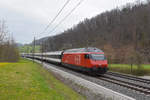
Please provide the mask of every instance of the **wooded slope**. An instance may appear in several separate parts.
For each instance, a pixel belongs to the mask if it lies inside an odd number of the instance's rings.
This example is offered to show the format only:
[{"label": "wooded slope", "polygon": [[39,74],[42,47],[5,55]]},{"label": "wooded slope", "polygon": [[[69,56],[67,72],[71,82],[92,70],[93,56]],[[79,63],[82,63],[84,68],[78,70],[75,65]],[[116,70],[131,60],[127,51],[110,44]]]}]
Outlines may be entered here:
[{"label": "wooded slope", "polygon": [[140,58],[145,62],[145,63],[150,62],[150,52],[149,54],[150,48],[150,2],[146,2],[148,3],[128,4],[121,8],[117,8],[110,11],[107,11],[96,16],[90,19],[86,19],[74,27],[63,32],[62,34],[48,38],[45,44],[45,50],[48,51],[62,50],[64,49],[71,48],[86,47],[90,46],[97,47],[103,50],[109,59],[110,58],[115,63],[128,63],[132,60],[136,58],[136,60]]}]

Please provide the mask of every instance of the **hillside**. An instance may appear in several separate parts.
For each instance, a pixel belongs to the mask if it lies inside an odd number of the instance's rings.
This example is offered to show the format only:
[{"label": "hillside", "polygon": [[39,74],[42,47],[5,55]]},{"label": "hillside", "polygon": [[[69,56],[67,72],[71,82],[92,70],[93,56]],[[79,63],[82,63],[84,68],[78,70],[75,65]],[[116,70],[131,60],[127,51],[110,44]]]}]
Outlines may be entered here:
[{"label": "hillside", "polygon": [[107,11],[96,16],[90,19],[86,19],[70,29],[67,30],[61,34],[56,36],[50,37],[46,40],[46,51],[63,50],[63,49],[72,48],[84,47],[93,46],[102,49],[105,53],[110,60],[111,58],[111,62],[116,63],[130,63],[136,59],[136,60],[140,58],[140,61],[144,61],[144,63],[149,63],[150,61],[150,52],[149,54],[150,46],[150,12],[149,14],[150,8],[150,2],[146,2],[148,3],[128,4],[121,8],[117,8],[110,11]]}]

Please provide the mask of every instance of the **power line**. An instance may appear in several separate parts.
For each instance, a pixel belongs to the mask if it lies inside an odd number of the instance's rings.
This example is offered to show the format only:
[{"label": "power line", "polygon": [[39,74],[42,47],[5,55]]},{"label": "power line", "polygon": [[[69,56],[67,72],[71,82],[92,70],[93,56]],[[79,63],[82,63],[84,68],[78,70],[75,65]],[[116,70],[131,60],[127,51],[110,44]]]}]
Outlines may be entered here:
[{"label": "power line", "polygon": [[59,11],[55,17],[53,19],[46,27],[42,33],[41,31],[41,34],[45,32],[56,19],[61,13],[63,10],[71,0],[67,0],[65,4],[63,6]]},{"label": "power line", "polygon": [[72,12],[85,0],[80,0],[80,1],[68,14],[55,26],[50,32],[50,33],[54,31],[61,23],[67,19],[67,17],[70,17],[68,16],[72,14],[70,13],[74,13]]}]

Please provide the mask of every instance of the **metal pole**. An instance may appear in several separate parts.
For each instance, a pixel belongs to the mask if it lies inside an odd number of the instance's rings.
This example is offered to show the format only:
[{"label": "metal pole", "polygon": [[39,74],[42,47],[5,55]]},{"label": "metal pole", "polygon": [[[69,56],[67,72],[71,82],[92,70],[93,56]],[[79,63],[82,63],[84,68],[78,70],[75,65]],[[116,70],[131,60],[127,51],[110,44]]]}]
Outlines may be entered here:
[{"label": "metal pole", "polygon": [[34,58],[35,52],[35,37],[34,35],[33,47],[33,62],[34,64],[35,56]]},{"label": "metal pole", "polygon": [[42,65],[43,63],[43,39],[42,41]]}]

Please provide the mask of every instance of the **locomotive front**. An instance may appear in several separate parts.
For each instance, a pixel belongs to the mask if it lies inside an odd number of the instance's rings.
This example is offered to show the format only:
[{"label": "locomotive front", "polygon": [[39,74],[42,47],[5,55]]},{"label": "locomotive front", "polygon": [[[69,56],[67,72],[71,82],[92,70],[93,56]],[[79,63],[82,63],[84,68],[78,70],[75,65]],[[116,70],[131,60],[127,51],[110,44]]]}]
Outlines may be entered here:
[{"label": "locomotive front", "polygon": [[92,72],[103,74],[107,72],[108,68],[108,65],[106,57],[105,57],[103,52],[89,52],[91,53],[84,55],[86,56],[85,59],[89,59],[89,67],[91,67]]},{"label": "locomotive front", "polygon": [[108,63],[106,57],[104,56],[104,52],[102,50],[95,48],[87,48],[88,53],[86,54],[85,55],[85,60],[86,58],[88,65],[87,63],[87,67],[89,67],[92,71],[92,72],[100,74],[103,74],[107,72],[108,68]]}]

